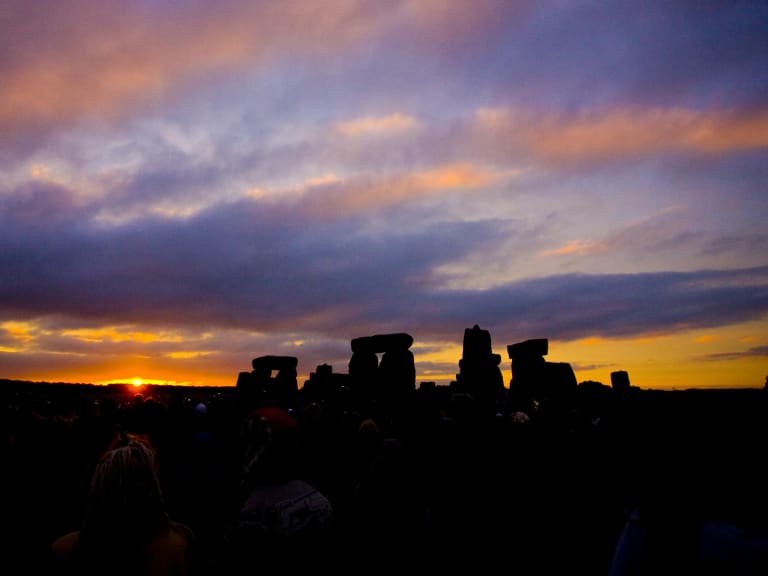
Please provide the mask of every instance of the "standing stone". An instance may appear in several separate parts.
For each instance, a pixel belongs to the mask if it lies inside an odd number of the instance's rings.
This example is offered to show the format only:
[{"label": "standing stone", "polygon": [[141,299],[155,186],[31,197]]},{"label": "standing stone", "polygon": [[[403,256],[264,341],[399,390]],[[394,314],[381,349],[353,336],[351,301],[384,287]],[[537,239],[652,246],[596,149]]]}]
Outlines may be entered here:
[{"label": "standing stone", "polygon": [[[297,370],[298,358],[291,356],[283,356],[267,355],[252,359],[252,369],[251,374],[241,372],[238,378],[237,389],[244,406],[251,407],[265,403],[274,403],[285,408],[293,407],[297,399],[298,388],[297,379]],[[271,376],[273,372],[277,372],[275,376]]]},{"label": "standing stone", "polygon": [[348,382],[348,374],[333,373],[332,366],[326,363],[318,365],[315,372],[310,373],[309,378],[304,384],[302,391],[303,400],[306,402],[319,402],[331,400],[338,395]]},{"label": "standing stone", "polygon": [[[359,398],[368,401],[377,401],[382,400],[393,401],[415,390],[416,371],[413,355],[409,349],[413,342],[413,337],[406,333],[393,333],[354,338],[351,342],[352,354],[349,365],[350,385],[354,394]],[[378,354],[383,354],[380,365]]]},{"label": "standing stone", "polygon": [[511,360],[512,378],[510,382],[510,397],[517,406],[528,410],[532,403],[544,401],[551,405],[565,406],[572,401],[578,385],[576,377],[570,364],[562,362],[556,363],[547,362],[543,357],[548,354],[548,339],[529,339],[506,347]]},{"label": "standing stone", "polygon": [[611,385],[613,389],[617,392],[624,392],[630,389],[630,381],[629,377],[628,372],[623,370],[615,371],[610,373],[611,381]]},{"label": "standing stone", "polygon": [[499,365],[501,361],[501,355],[493,353],[490,332],[482,329],[477,324],[470,328],[465,329],[463,343],[463,355],[459,362],[459,373],[457,374],[456,387],[457,392],[470,394],[474,398],[483,403],[490,404],[502,399],[505,392],[503,377]]}]

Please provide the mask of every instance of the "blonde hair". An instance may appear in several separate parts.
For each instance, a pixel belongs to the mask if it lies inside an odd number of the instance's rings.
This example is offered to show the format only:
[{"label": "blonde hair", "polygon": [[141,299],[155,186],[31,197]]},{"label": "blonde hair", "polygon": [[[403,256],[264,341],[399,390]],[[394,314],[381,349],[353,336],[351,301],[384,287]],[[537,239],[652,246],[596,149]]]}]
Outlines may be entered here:
[{"label": "blonde hair", "polygon": [[81,533],[85,539],[101,540],[118,538],[132,541],[148,539],[157,529],[169,524],[160,483],[157,473],[156,454],[149,438],[123,433],[100,458],[92,476]]}]

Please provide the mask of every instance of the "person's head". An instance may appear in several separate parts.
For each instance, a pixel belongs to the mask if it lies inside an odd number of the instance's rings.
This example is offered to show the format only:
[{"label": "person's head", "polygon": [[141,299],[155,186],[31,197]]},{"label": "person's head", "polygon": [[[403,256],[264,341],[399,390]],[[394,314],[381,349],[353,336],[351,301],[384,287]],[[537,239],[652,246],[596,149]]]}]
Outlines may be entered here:
[{"label": "person's head", "polygon": [[84,536],[97,539],[122,536],[132,539],[138,539],[150,534],[162,523],[168,522],[160,483],[157,472],[155,451],[148,438],[130,434],[120,434],[100,458],[92,475],[82,530]]},{"label": "person's head", "polygon": [[254,410],[244,418],[241,433],[244,447],[243,460],[243,472],[246,483],[263,481],[270,482],[287,480],[293,472],[294,459],[297,446],[297,422],[293,416],[281,408],[270,406],[263,406]]}]

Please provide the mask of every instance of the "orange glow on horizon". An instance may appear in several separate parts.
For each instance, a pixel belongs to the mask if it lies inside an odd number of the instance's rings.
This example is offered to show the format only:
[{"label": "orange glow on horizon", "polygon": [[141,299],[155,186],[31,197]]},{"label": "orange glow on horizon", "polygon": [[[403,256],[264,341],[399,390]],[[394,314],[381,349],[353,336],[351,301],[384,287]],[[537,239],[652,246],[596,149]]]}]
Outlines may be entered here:
[{"label": "orange glow on horizon", "polygon": [[[567,362],[572,365],[578,382],[590,380],[610,384],[610,372],[617,370],[628,370],[631,385],[644,389],[727,388],[763,387],[768,370],[764,348],[766,323],[763,319],[730,326],[622,338],[593,336],[570,341],[550,340],[547,362]],[[63,369],[53,365],[39,366],[33,371],[8,371],[0,376],[11,379],[33,381],[88,383],[97,385],[124,384],[130,387],[153,385],[220,387],[235,387],[238,374],[258,352],[236,361],[221,347],[226,345],[213,335],[207,339],[206,348],[195,351],[194,344],[186,350],[168,351],[163,340],[145,342],[141,356],[134,353],[117,356],[97,352],[70,356],[71,367]],[[456,378],[462,353],[461,341],[430,341],[417,339],[412,347],[416,369],[416,385],[428,380],[446,386]],[[490,327],[494,352],[501,355],[500,367],[506,387],[511,381],[511,360],[507,357],[506,345],[525,339],[525,334],[507,341],[494,334]],[[322,359],[308,358],[300,350],[297,383],[301,388]],[[15,338],[24,338],[31,326],[6,323],[3,328]],[[344,374],[347,366],[343,363],[333,370]],[[143,331],[132,328],[117,334]]]}]

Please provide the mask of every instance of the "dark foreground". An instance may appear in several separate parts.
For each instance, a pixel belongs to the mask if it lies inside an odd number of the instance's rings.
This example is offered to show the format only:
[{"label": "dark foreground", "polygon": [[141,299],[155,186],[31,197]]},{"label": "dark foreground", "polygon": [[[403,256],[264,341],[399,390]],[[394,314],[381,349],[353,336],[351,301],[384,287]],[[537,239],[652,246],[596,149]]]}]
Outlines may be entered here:
[{"label": "dark foreground", "polygon": [[[477,574],[501,570],[519,574],[599,574],[660,573],[639,567],[621,572],[613,561],[619,539],[632,513],[640,515],[653,544],[647,566],[666,566],[671,573],[698,553],[701,525],[724,527],[744,543],[758,543],[756,556],[734,560],[709,545],[701,573],[758,573],[766,567],[763,544],[768,541],[768,474],[765,470],[768,395],[764,389],[663,392],[632,389],[619,394],[607,387],[582,388],[568,405],[549,406],[542,403],[525,413],[502,404],[481,407],[471,397],[439,388],[420,389],[398,406],[357,405],[343,394],[320,402],[299,402],[290,408],[299,426],[298,474],[326,494],[335,511],[334,532],[314,558],[301,557],[302,551],[285,550],[284,573],[312,567],[347,572],[470,567]],[[93,466],[117,428],[148,434],[157,448],[161,479],[170,516],[193,529],[197,544],[196,574],[258,572],[267,552],[254,545],[252,559],[234,555],[230,536],[240,508],[240,425],[246,409],[233,388],[158,388],[102,387],[4,382],[0,382],[3,413],[3,465],[2,508],[5,527],[2,573],[45,573],[51,541],[65,532],[77,529]]]}]

